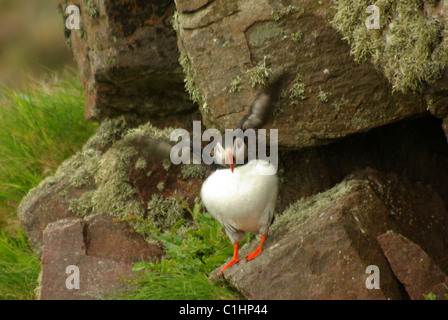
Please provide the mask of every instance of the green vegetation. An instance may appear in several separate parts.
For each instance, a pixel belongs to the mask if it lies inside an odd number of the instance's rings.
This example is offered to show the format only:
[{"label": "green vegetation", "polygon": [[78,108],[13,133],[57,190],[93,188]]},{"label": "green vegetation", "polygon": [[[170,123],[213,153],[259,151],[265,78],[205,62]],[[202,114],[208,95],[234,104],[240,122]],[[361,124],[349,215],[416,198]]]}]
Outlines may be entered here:
[{"label": "green vegetation", "polygon": [[190,165],[186,165],[182,166],[181,170],[182,178],[185,179],[189,179],[191,178],[196,179],[205,178],[205,171],[201,165],[189,164]]},{"label": "green vegetation", "polygon": [[[423,294],[423,295],[426,301],[427,300],[437,300],[437,295],[432,292],[431,292],[427,294]],[[440,299],[448,299],[448,293],[445,293],[442,298],[441,296]]]},{"label": "green vegetation", "polygon": [[23,196],[32,188],[36,186],[45,178],[52,175],[60,163],[77,151],[94,132],[96,125],[85,120],[84,115],[84,95],[80,80],[75,72],[68,71],[60,78],[54,76],[41,82],[28,82],[25,91],[16,91],[9,89],[2,89],[0,95],[0,299],[32,299],[36,297],[34,291],[40,269],[40,264],[38,259],[34,254],[18,222],[16,209]]},{"label": "green vegetation", "polygon": [[179,62],[183,69],[185,76],[184,83],[185,81],[185,89],[189,94],[192,101],[200,105],[204,104],[203,103],[203,99],[202,95],[200,91],[195,84],[196,73],[192,67],[191,62],[185,50],[182,50],[180,54]]},{"label": "green vegetation", "polygon": [[8,89],[2,90],[3,95],[0,99],[0,199],[1,217],[5,217],[6,211],[10,213],[26,193],[32,188],[36,186],[45,178],[53,174],[60,163],[77,151],[95,130],[96,124],[87,122],[84,117],[84,105],[83,90],[78,76],[71,72],[67,72],[62,79],[53,79],[46,82],[29,84],[25,92],[17,92]]},{"label": "green vegetation", "polygon": [[269,76],[271,76],[273,72],[272,69],[267,67],[266,64],[266,57],[264,57],[262,66],[261,64],[247,71],[250,85],[253,87],[258,84],[265,85]]},{"label": "green vegetation", "polygon": [[298,103],[298,99],[303,100],[306,98],[305,94],[306,84],[302,82],[302,78],[300,74],[297,74],[290,89],[288,91],[284,91],[281,96],[285,99],[288,98],[291,100],[291,105],[297,105]]},{"label": "green vegetation", "polygon": [[[135,269],[144,271],[131,294],[119,297],[125,299],[232,299],[241,297],[232,289],[220,282],[210,282],[208,274],[227,260],[232,254],[233,248],[226,234],[222,232],[222,226],[207,213],[202,213],[198,199],[192,212],[184,200],[175,194],[169,197],[154,197],[147,203],[148,219],[143,219],[144,208],[140,202],[129,196],[136,192],[128,183],[123,182],[123,174],[136,155],[133,143],[140,135],[168,138],[170,129],[156,130],[149,122],[131,130],[121,117],[114,119],[106,119],[99,128],[95,124],[85,121],[83,91],[78,76],[69,72],[64,78],[30,85],[25,93],[6,90],[2,99],[0,141],[1,209],[0,222],[0,299],[35,299],[41,265],[29,244],[17,218],[16,207],[27,193],[34,194],[53,184],[66,180],[68,188],[83,187],[94,181],[97,188],[87,191],[79,198],[67,199],[72,209],[79,214],[89,214],[93,209],[98,208],[110,211],[108,206],[113,206],[114,212],[118,212],[117,221],[126,221],[144,234],[149,241],[156,241],[164,246],[165,255],[160,263],[143,262],[135,265]],[[142,156],[135,159],[135,166],[145,171],[148,165]],[[196,170],[181,173],[187,176],[203,174]],[[67,197],[67,189],[61,189],[61,195]],[[190,213],[195,219],[184,219]],[[168,162],[163,169],[170,170]]]},{"label": "green vegetation", "polygon": [[296,9],[294,6],[290,5],[286,8],[284,8],[277,10],[272,10],[271,15],[275,22],[280,20],[287,15],[292,14]]},{"label": "green vegetation", "polygon": [[172,25],[174,30],[175,30],[178,35],[179,35],[180,31],[179,13],[176,9],[173,14],[173,16],[171,22]]},{"label": "green vegetation", "polygon": [[4,233],[0,233],[0,300],[8,300],[13,299],[28,300],[35,299],[35,290],[37,286],[40,269],[40,261],[34,254],[23,231],[19,230],[15,236],[8,236]]},{"label": "green vegetation", "polygon": [[436,295],[433,293],[431,292],[427,294],[424,294],[425,301],[426,300],[436,300]]},{"label": "green vegetation", "polygon": [[197,197],[192,211],[184,201],[184,208],[189,211],[193,218],[193,223],[188,222],[184,219],[179,220],[169,231],[162,232],[147,221],[142,228],[144,233],[150,233],[152,238],[164,244],[165,255],[160,262],[142,262],[134,264],[134,271],[143,272],[137,280],[129,282],[137,287],[130,293],[115,297],[115,299],[160,300],[175,300],[186,299],[190,300],[209,299],[237,299],[241,298],[238,293],[220,281],[212,282],[208,279],[207,275],[220,266],[233,254],[233,248],[226,234],[222,232],[222,225],[207,213],[201,213],[201,206]]},{"label": "green vegetation", "polygon": [[290,36],[292,41],[296,43],[301,42],[303,37],[303,35],[301,31],[300,30],[296,32],[291,34],[291,36]]},{"label": "green vegetation", "polygon": [[329,94],[321,89],[320,87],[319,90],[319,95],[318,93],[317,97],[319,101],[324,103],[328,102],[328,98]]},{"label": "green vegetation", "polygon": [[230,85],[230,89],[229,90],[230,93],[239,92],[242,90],[241,84],[242,80],[240,76],[238,74],[232,81]]},{"label": "green vegetation", "polygon": [[83,8],[84,10],[88,15],[88,16],[92,18],[96,18],[99,17],[99,10],[91,0],[83,0],[84,6]]},{"label": "green vegetation", "polygon": [[139,170],[143,170],[146,169],[147,165],[146,160],[144,158],[140,158],[136,161],[135,165],[135,169]]},{"label": "green vegetation", "polygon": [[279,27],[276,23],[272,22],[268,22],[260,26],[256,27],[252,33],[250,34],[249,43],[253,46],[258,46],[262,44],[266,39],[270,38],[274,38],[282,35],[283,31],[281,27]]}]

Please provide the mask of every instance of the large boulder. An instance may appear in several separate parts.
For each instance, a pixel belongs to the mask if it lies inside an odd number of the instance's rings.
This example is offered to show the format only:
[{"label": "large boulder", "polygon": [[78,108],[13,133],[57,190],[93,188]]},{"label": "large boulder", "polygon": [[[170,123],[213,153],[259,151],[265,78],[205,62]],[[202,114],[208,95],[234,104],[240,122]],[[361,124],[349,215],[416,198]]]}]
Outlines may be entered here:
[{"label": "large boulder", "polygon": [[[172,165],[169,159],[170,146],[167,142],[171,129],[158,129],[149,123],[143,124],[132,130],[122,116],[118,118],[105,120],[96,133],[79,152],[62,164],[54,175],[44,180],[23,199],[18,209],[18,215],[36,253],[40,256],[43,240],[43,232],[50,223],[69,217],[84,217],[101,212],[107,213],[120,221],[127,221],[136,229],[144,225],[143,219],[149,219],[158,228],[163,230],[171,228],[180,218],[190,219],[191,217],[181,199],[191,206],[193,205],[205,173],[204,168],[198,165]],[[101,236],[103,242],[108,237]]]},{"label": "large boulder", "polygon": [[418,93],[394,91],[389,81],[370,64],[361,64],[353,60],[350,47],[332,25],[335,11],[330,0],[316,1],[260,1],[256,0],[236,1],[219,0],[210,2],[204,1],[191,4],[187,1],[177,1],[177,12],[174,25],[179,36],[180,60],[186,75],[186,87],[192,97],[199,105],[205,124],[220,129],[233,128],[248,111],[256,95],[269,79],[277,74],[283,73],[282,97],[275,115],[266,128],[279,129],[279,146],[285,148],[297,148],[326,144],[354,133],[366,131],[376,127],[424,113],[427,109],[424,96]]},{"label": "large boulder", "polygon": [[416,300],[423,300],[432,293],[437,299],[448,299],[448,276],[443,272],[439,268],[425,251],[419,246],[407,238],[392,231],[390,231],[377,237],[378,241],[394,273],[398,279],[404,286],[411,299]]},{"label": "large boulder", "polygon": [[[395,0],[379,1],[375,3],[376,8],[372,9],[370,0],[337,0],[334,7],[335,14],[331,24],[341,33],[343,37],[351,45],[351,53],[356,61],[361,63],[369,62],[382,72],[396,90],[403,93],[418,92],[424,96],[429,111],[434,115],[443,119],[448,119],[448,24],[446,19],[448,10],[448,0],[427,0],[405,1]],[[366,28],[366,25],[372,25],[376,22],[378,28]],[[445,132],[448,138],[448,132],[445,128]],[[369,5],[370,11],[366,12]]]},{"label": "large boulder", "polygon": [[[43,234],[42,271],[40,285],[40,300],[68,300],[103,299],[115,294],[120,294],[131,288],[126,280],[134,279],[136,275],[132,270],[132,262],[145,261],[155,261],[160,259],[162,251],[156,246],[147,243],[143,237],[125,223],[113,223],[111,215],[99,213],[91,216],[83,220],[81,217],[61,219],[48,225]],[[79,276],[79,287],[73,287],[69,284],[76,284],[75,276]],[[75,272],[72,268],[74,267],[78,268]]]},{"label": "large boulder", "polygon": [[[80,29],[65,29],[66,41],[72,50],[78,65],[86,97],[86,117],[94,121],[123,114],[136,113],[142,118],[157,120],[167,123],[179,121],[176,117],[180,114],[185,115],[197,109],[189,100],[184,88],[182,70],[178,63],[179,54],[176,43],[177,39],[171,24],[174,8],[174,1],[142,1],[124,0],[120,1],[102,0],[76,1],[80,14]],[[65,22],[68,16],[65,11],[72,1],[60,0],[59,6]]]},{"label": "large boulder", "polygon": [[[168,159],[170,128],[160,129],[152,124],[185,126],[191,123],[195,107],[187,98],[184,85],[192,100],[199,104],[205,127],[233,128],[248,110],[257,93],[276,75],[283,74],[279,105],[267,127],[279,129],[280,159],[279,167],[280,189],[276,217],[261,257],[249,262],[242,261],[223,273],[226,280],[249,299],[415,299],[430,289],[438,292],[448,271],[447,232],[448,163],[446,138],[441,128],[448,123],[446,108],[446,73],[444,69],[445,21],[436,26],[430,24],[443,15],[446,1],[416,2],[419,6],[412,16],[438,30],[439,42],[428,36],[432,64],[422,60],[420,67],[433,69],[432,78],[417,77],[417,83],[394,75],[396,61],[373,55],[375,47],[393,39],[399,13],[382,21],[381,32],[359,29],[359,22],[365,26],[367,0],[355,0],[352,7],[345,0],[301,1],[228,1],[220,0],[176,1],[176,12],[172,1],[88,0],[77,4],[81,9],[81,30],[67,30],[67,41],[74,51],[86,91],[86,113],[88,118],[102,121],[100,129],[79,152],[61,165],[54,176],[48,178],[26,196],[19,207],[19,217],[34,249],[42,259],[42,299],[76,298],[65,286],[67,264],[80,266],[84,290],[82,296],[104,297],[126,288],[116,277],[132,277],[131,264],[139,258],[156,259],[162,254],[144,228],[147,218],[157,229],[168,230],[180,219],[189,217],[184,204],[192,205],[205,175],[204,166],[173,165]],[[376,265],[380,271],[380,289],[368,289],[366,267]],[[414,281],[409,269],[404,268],[400,246],[412,254],[407,259],[416,268],[419,279],[430,279],[426,282]],[[377,2],[400,13],[403,7],[394,0]],[[254,249],[253,242],[240,250],[242,256]],[[374,58],[386,59],[389,64],[378,64]],[[177,39],[170,24],[172,13]],[[367,53],[364,60],[355,55],[360,52]],[[61,10],[70,3],[61,1]],[[404,50],[398,56],[403,57],[410,52]],[[102,290],[97,283],[108,284]],[[437,277],[425,275],[436,271]]]},{"label": "large boulder", "polygon": [[[431,257],[433,266],[424,270],[428,272],[438,267],[442,273],[448,270],[448,249],[446,245],[448,238],[448,215],[443,201],[430,187],[412,183],[393,174],[382,174],[371,169],[355,172],[336,186],[322,193],[300,200],[292,205],[275,219],[261,255],[252,261],[242,261],[223,272],[224,278],[248,299],[405,299],[410,297],[403,288],[402,277],[395,273],[394,265],[390,266],[388,261],[400,259],[399,250],[383,252],[384,245],[379,244],[377,237],[391,230],[403,235],[417,244]],[[377,266],[379,271],[379,289],[369,289],[366,285],[367,275],[366,270],[369,265]],[[254,249],[258,241],[254,241],[241,250],[242,257]],[[413,280],[407,277],[406,287]]]}]

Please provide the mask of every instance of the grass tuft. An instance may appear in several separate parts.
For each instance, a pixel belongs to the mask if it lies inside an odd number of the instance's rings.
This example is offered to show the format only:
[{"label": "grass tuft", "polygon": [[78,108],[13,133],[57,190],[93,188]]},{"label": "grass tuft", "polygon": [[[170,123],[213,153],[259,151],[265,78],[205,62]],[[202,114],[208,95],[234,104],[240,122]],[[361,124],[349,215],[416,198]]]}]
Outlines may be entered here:
[{"label": "grass tuft", "polygon": [[[0,208],[10,211],[30,189],[36,186],[45,178],[52,175],[62,161],[76,152],[94,131],[97,125],[86,121],[84,117],[84,94],[79,77],[74,72],[67,72],[62,80],[55,77],[49,82],[37,82],[29,83],[25,92],[18,92],[11,89],[1,89],[0,101]],[[0,216],[6,213],[0,211]]]},{"label": "grass tuft", "polygon": [[15,237],[8,236],[4,233],[0,233],[0,300],[27,300],[36,299],[35,290],[40,270],[40,261],[34,254],[23,231],[19,231]]},{"label": "grass tuft", "polygon": [[68,71],[60,77],[55,75],[42,81],[34,81],[29,79],[25,90],[21,91],[5,88],[0,89],[0,299],[36,299],[35,290],[40,269],[40,263],[29,244],[17,218],[17,206],[30,189],[37,186],[41,181],[55,172],[60,163],[78,150],[95,130],[96,124],[87,122],[84,117],[84,94],[79,77],[74,71]]},{"label": "grass tuft", "polygon": [[210,281],[207,275],[225,262],[233,254],[233,248],[227,236],[222,230],[222,225],[207,213],[201,213],[201,206],[197,197],[192,211],[185,202],[185,207],[192,215],[194,219],[194,226],[184,226],[186,220],[180,220],[167,232],[162,232],[147,221],[144,228],[151,233],[152,238],[163,244],[165,255],[160,262],[141,262],[134,264],[134,271],[141,272],[139,279],[131,282],[136,285],[135,291],[115,297],[115,299],[160,300],[176,300],[185,299],[190,300],[233,299],[240,299],[241,297],[234,289],[223,283],[215,283]]}]

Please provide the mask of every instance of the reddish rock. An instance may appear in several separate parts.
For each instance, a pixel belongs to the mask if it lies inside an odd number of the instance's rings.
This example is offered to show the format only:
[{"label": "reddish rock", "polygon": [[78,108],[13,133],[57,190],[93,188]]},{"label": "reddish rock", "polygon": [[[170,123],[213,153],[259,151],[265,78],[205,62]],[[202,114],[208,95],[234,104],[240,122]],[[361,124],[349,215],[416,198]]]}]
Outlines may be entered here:
[{"label": "reddish rock", "polygon": [[[177,217],[191,219],[191,214],[181,206],[180,200],[173,199],[173,195],[178,198],[184,198],[192,209],[204,176],[204,168],[192,165],[172,165],[169,159],[170,144],[166,142],[159,144],[159,140],[150,135],[151,130],[139,128],[128,131],[127,126],[120,121],[111,122],[105,121],[96,134],[79,152],[62,165],[54,176],[48,178],[30,192],[22,201],[18,209],[18,215],[36,253],[41,257],[42,234],[48,224],[67,217],[89,216],[100,212],[105,213],[88,219],[100,219],[99,224],[92,220],[93,225],[101,235],[99,239],[87,239],[94,246],[89,250],[94,250],[100,239],[108,236],[108,228],[115,230],[119,227],[110,220],[114,218],[122,219],[136,228],[144,227],[128,220],[130,214],[141,220],[149,218],[152,211],[148,209],[148,202],[155,196],[159,196],[161,201],[166,200],[161,213],[176,211]],[[133,239],[126,240],[126,236],[119,240],[112,237],[110,240],[121,244],[120,250],[133,252],[132,261],[147,253],[140,251]],[[110,204],[118,197],[123,196],[117,190],[124,190],[128,192],[124,198],[129,202],[133,201],[134,206],[126,206],[126,201]],[[100,251],[109,258],[113,258],[114,252],[110,248],[107,255],[102,247]],[[163,135],[156,127],[151,127],[154,134]],[[118,229],[126,233],[126,229],[124,224]],[[166,226],[172,226],[178,220],[169,222]],[[100,171],[104,173],[103,177],[95,176]],[[141,130],[139,135],[134,130]],[[156,201],[155,207],[161,203]],[[98,170],[102,165],[104,170]]]},{"label": "reddish rock", "polygon": [[[201,165],[185,164],[173,165],[169,159],[170,144],[165,144],[165,150],[159,152],[155,152],[157,143],[148,136],[142,136],[135,139],[134,145],[138,153],[130,160],[131,164],[128,175],[129,182],[133,184],[137,191],[139,199],[146,207],[148,202],[153,195],[159,195],[165,197],[169,197],[175,195],[187,201],[190,207],[193,208],[195,198],[199,196],[199,191],[202,185],[203,180],[207,173],[207,168]],[[144,170],[137,167],[137,161],[142,160],[147,164]],[[185,218],[189,219],[192,216],[188,214]],[[148,172],[152,172],[148,178]]]},{"label": "reddish rock", "polygon": [[265,128],[279,130],[279,146],[285,148],[300,148],[327,144],[355,133],[364,132],[376,127],[425,113],[426,104],[422,95],[393,92],[390,83],[371,64],[360,64],[354,61],[349,47],[329,22],[333,19],[332,1],[259,1],[255,0],[239,1],[216,0],[194,11],[182,13],[184,1],[178,2],[179,39],[178,44],[190,91],[199,103],[205,125],[219,129],[234,128],[249,109],[255,97],[263,86],[264,76],[284,72],[284,81],[281,88],[283,93],[274,119]]},{"label": "reddish rock", "polygon": [[[404,235],[420,246],[445,273],[448,268],[447,259],[448,215],[443,201],[431,187],[409,182],[406,178],[391,174],[383,174],[370,168],[352,174],[341,183],[326,191],[298,201],[276,217],[268,235],[262,254],[254,260],[247,262],[243,260],[244,256],[253,250],[258,243],[254,241],[240,250],[240,263],[222,272],[225,279],[248,299],[405,299],[409,298],[390,266],[376,237],[391,230]],[[369,264],[378,266],[380,273],[380,289],[366,289],[366,268]],[[443,283],[438,278],[434,286]]]},{"label": "reddish rock", "polygon": [[[161,250],[148,244],[144,245],[144,239],[134,231],[120,225],[114,227],[110,225],[111,221],[104,215],[99,214],[84,220],[80,218],[71,218],[63,219],[48,225],[44,232],[44,243],[42,251],[42,277],[40,289],[40,300],[86,300],[104,298],[116,294],[123,293],[130,286],[122,279],[131,279],[136,278],[130,262],[136,258],[135,250],[140,249],[142,254],[141,258],[153,261],[160,258]],[[70,272],[66,273],[68,266],[76,266],[79,270],[79,289],[66,287],[67,278],[74,274]],[[98,224],[104,222],[109,228],[106,235],[104,229]],[[129,247],[127,251],[122,246],[135,244],[136,248]],[[117,252],[112,252],[115,248]]]},{"label": "reddish rock", "polygon": [[388,210],[387,221],[395,226],[394,228],[386,229],[383,233],[391,229],[409,239],[419,246],[426,252],[446,274],[448,271],[448,248],[446,244],[448,243],[448,214],[447,205],[434,188],[430,185],[425,185],[419,182],[414,183],[410,182],[407,178],[393,174],[383,174],[371,169],[367,169],[350,174],[346,179],[361,179],[369,183],[372,188]]},{"label": "reddish rock", "polygon": [[200,9],[211,2],[213,0],[177,0],[176,3],[176,8],[179,12],[186,13],[195,11]]},{"label": "reddish rock", "polygon": [[[327,191],[296,203],[275,219],[264,246],[262,254],[254,260],[247,262],[242,258],[256,247],[255,241],[241,250],[239,263],[223,272],[225,279],[248,299],[403,299],[399,284],[396,280],[374,237],[377,232],[387,227],[387,209],[369,186],[360,181],[343,182]],[[366,289],[366,268],[370,265],[377,265],[381,272],[380,289]]]},{"label": "reddish rock", "polygon": [[43,232],[47,226],[51,223],[62,219],[76,216],[76,214],[70,211],[68,203],[59,195],[60,190],[65,186],[57,184],[39,192],[31,191],[24,199],[21,203],[18,209],[18,215],[23,227],[26,232],[31,245],[38,256],[41,256]]},{"label": "reddish rock", "polygon": [[[122,0],[118,1],[104,0],[91,0],[87,1],[79,1],[75,4],[80,8],[80,29],[65,29],[66,40],[73,52],[78,65],[86,97],[86,118],[94,120],[101,120],[108,117],[137,112],[140,118],[162,119],[165,124],[169,123],[168,118],[178,122],[178,115],[192,112],[197,108],[189,100],[184,88],[184,78],[178,62],[179,54],[176,43],[177,39],[171,24],[173,13],[175,8],[174,1],[161,1],[157,0],[147,1]],[[65,20],[67,16],[64,12],[67,5],[73,2],[68,0],[60,0],[59,5]]]},{"label": "reddish rock", "polygon": [[130,264],[133,262],[138,262],[144,260],[148,261],[161,256],[162,250],[156,246],[145,241],[144,238],[125,222],[114,222],[113,216],[103,213],[98,213],[85,218],[84,240],[86,247],[86,255],[100,258],[111,259],[115,261]]},{"label": "reddish rock", "polygon": [[405,237],[392,231],[390,231],[377,237],[378,241],[394,273],[398,279],[404,286],[411,299],[416,300],[424,300],[427,294],[432,293],[436,295],[438,299],[443,299],[448,292],[448,276],[443,272],[439,268],[425,251],[419,246]]}]

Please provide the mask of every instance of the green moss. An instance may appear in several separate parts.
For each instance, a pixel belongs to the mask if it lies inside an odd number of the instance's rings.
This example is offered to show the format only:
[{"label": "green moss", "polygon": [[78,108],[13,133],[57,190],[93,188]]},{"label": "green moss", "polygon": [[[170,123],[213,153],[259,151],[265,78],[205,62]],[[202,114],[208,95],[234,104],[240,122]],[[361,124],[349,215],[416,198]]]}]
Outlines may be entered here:
[{"label": "green moss", "polygon": [[269,22],[257,27],[250,35],[249,39],[249,43],[253,46],[257,46],[263,43],[266,39],[270,38],[274,38],[279,36],[283,34],[283,30],[275,23],[273,22]]},{"label": "green moss", "polygon": [[135,169],[139,170],[143,170],[146,169],[147,165],[146,160],[144,158],[140,158],[136,161],[135,165]]},{"label": "green moss", "polygon": [[111,55],[108,55],[105,60],[105,64],[108,66],[112,68],[117,66],[117,62],[115,56]]},{"label": "green moss", "polygon": [[67,37],[65,40],[66,47],[71,50],[72,48],[72,43],[70,37]]},{"label": "green moss", "polygon": [[332,22],[333,26],[342,33],[344,39],[348,41],[351,46],[351,53],[358,62],[370,60],[382,71],[392,84],[394,90],[405,92],[410,91],[422,91],[427,84],[440,78],[443,70],[448,66],[447,36],[448,24],[447,19],[426,17],[423,13],[423,0],[380,0],[375,3],[380,11],[380,29],[367,29],[364,23],[369,16],[364,10],[371,4],[369,0],[350,1],[346,0],[336,0],[335,7],[337,11]]},{"label": "green moss", "polygon": [[150,200],[147,205],[148,213],[148,221],[152,223],[156,228],[163,230],[170,230],[179,220],[183,219],[185,212],[182,205],[179,200],[175,197],[165,197],[155,194],[153,194]]},{"label": "green moss", "polygon": [[328,98],[329,94],[321,89],[320,87],[319,89],[319,93],[317,97],[319,101],[324,103],[328,102]]},{"label": "green moss", "polygon": [[234,92],[240,92],[242,88],[241,89],[241,84],[242,80],[240,76],[238,74],[231,83],[230,86],[229,92],[233,93]]},{"label": "green moss", "polygon": [[97,35],[95,38],[94,45],[93,43],[93,48],[95,51],[99,51],[103,50],[103,44],[100,36]]},{"label": "green moss", "polygon": [[190,164],[188,165],[183,165],[181,168],[181,172],[183,180],[184,179],[200,179],[205,177],[205,173],[204,168],[200,165]]},{"label": "green moss", "polygon": [[359,180],[350,180],[348,181],[344,181],[330,189],[326,191],[307,198],[301,199],[288,207],[281,215],[277,215],[270,229],[270,233],[273,234],[287,230],[294,230],[305,222],[314,215],[319,214],[332,203],[333,203],[343,196],[349,193],[354,186],[363,183],[367,184],[367,182],[363,182]]},{"label": "green moss", "polygon": [[82,216],[87,216],[94,213],[94,208],[92,200],[93,195],[95,194],[95,190],[91,190],[91,191],[84,192],[79,198],[75,198],[69,199],[68,204],[69,202],[69,210],[78,214]]},{"label": "green moss", "polygon": [[165,159],[162,161],[162,165],[165,171],[169,171],[171,165],[171,161],[167,159]]},{"label": "green moss", "polygon": [[293,42],[297,43],[302,41],[303,36],[301,31],[299,30],[296,32],[291,34],[290,37]]},{"label": "green moss", "polygon": [[287,6],[289,7],[278,9],[272,10],[271,15],[275,22],[280,20],[287,15],[291,14],[296,10],[294,6],[292,5]]},{"label": "green moss", "polygon": [[128,130],[129,129],[125,120],[123,116],[118,117],[110,119],[110,118],[105,119],[101,124],[96,133],[86,144],[83,148],[83,153],[90,153],[93,149],[103,150],[124,137]]},{"label": "green moss", "polygon": [[129,129],[127,133],[124,137],[123,139],[126,140],[132,140],[138,137],[143,136],[148,136],[152,138],[158,139],[169,140],[171,132],[175,129],[172,127],[166,127],[162,129],[158,128],[154,126],[149,122],[148,122],[144,124],[143,124],[136,128]]},{"label": "green moss", "polygon": [[175,30],[178,35],[180,34],[180,26],[179,17],[179,13],[176,9],[173,14],[173,16],[171,22],[172,25],[174,30]]},{"label": "green moss", "polygon": [[163,182],[159,182],[156,187],[161,193],[165,188],[165,183]]},{"label": "green moss", "polygon": [[255,67],[247,71],[250,85],[253,87],[258,84],[265,85],[270,75],[272,75],[272,69],[267,67],[266,64],[266,57],[264,57],[263,64]]},{"label": "green moss", "polygon": [[293,84],[290,89],[286,93],[282,95],[284,98],[288,97],[292,100],[290,104],[297,104],[297,99],[299,99],[303,100],[306,98],[305,94],[306,84],[302,82],[302,78],[300,74],[297,74],[296,78],[294,79]]},{"label": "green moss", "polygon": [[278,21],[283,18],[284,14],[282,11],[276,10],[272,10],[271,15],[274,20],[274,21]]},{"label": "green moss", "polygon": [[195,84],[195,78],[197,78],[196,74],[192,67],[191,62],[185,50],[181,50],[179,62],[183,69],[185,76],[184,82],[186,91],[188,92],[192,101],[201,105],[203,104],[203,99],[202,95],[200,91]]},{"label": "green moss", "polygon": [[80,38],[83,39],[87,40],[87,33],[84,25],[80,20],[79,26],[79,30]]},{"label": "green moss", "polygon": [[312,35],[316,40],[319,36],[319,34],[317,30],[313,30],[311,34],[312,34]]},{"label": "green moss", "polygon": [[99,17],[99,11],[98,9],[92,1],[93,0],[84,0],[84,6],[83,8],[84,10],[90,18],[95,18]]},{"label": "green moss", "polygon": [[231,41],[229,40],[227,40],[221,45],[226,48],[230,48],[231,46]]},{"label": "green moss", "polygon": [[[138,199],[136,188],[129,182],[129,172],[131,165],[131,161],[138,153],[134,146],[136,141],[142,136],[160,139],[161,138],[168,139],[172,129],[168,128],[160,130],[147,123],[130,130],[122,116],[117,118],[104,120],[94,136],[88,141],[80,151],[61,165],[53,176],[46,179],[36,188],[32,190],[24,200],[24,206],[26,201],[31,201],[35,196],[53,186],[58,185],[64,186],[59,193],[68,202],[70,211],[83,216],[98,212],[106,212],[118,218],[127,218],[131,215],[142,220],[146,214],[146,209]],[[80,188],[87,189],[82,195],[76,198],[70,195],[69,191]],[[142,170],[146,168],[147,164],[143,158],[139,158],[136,162],[136,167]],[[128,221],[137,230],[142,222]],[[148,177],[152,171],[148,171]]]},{"label": "green moss", "polygon": [[125,218],[131,211],[134,216],[143,217],[144,213],[143,207],[133,209],[129,208],[129,202],[136,196],[137,192],[135,188],[128,180],[128,174],[130,166],[130,159],[137,154],[137,150],[132,146],[128,144],[124,139],[113,145],[103,156],[100,161],[98,171],[95,177],[95,182],[98,188],[92,198],[92,201],[97,212],[106,212],[120,218]]}]

